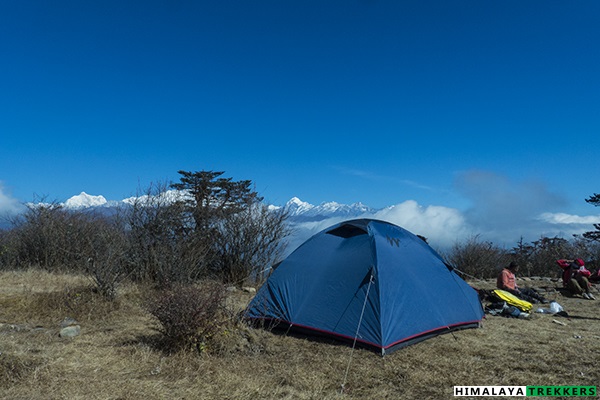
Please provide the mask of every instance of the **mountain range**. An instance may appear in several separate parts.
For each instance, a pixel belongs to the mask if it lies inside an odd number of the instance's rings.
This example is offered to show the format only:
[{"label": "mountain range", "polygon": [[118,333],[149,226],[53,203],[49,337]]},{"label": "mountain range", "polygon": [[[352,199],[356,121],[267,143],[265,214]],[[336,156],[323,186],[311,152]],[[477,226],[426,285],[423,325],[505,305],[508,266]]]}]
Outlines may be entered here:
[{"label": "mountain range", "polygon": [[[447,249],[459,242],[474,237],[480,237],[484,240],[506,246],[512,245],[518,240],[530,241],[539,239],[541,233],[547,237],[570,237],[581,234],[589,229],[589,225],[598,221],[598,216],[582,221],[580,217],[574,222],[567,220],[562,216],[557,222],[557,214],[524,215],[521,208],[515,210],[503,208],[499,211],[475,206],[465,211],[454,208],[434,205],[421,205],[413,200],[406,200],[394,205],[378,209],[372,208],[359,202],[351,204],[341,204],[334,201],[313,205],[294,196],[283,205],[268,205],[274,209],[285,209],[289,216],[287,220],[292,233],[286,240],[288,249],[294,249],[313,235],[335,224],[346,220],[358,218],[371,218],[390,222],[416,234],[426,237],[429,243],[437,249]],[[70,209],[88,209],[108,214],[112,213],[120,206],[131,204],[140,197],[132,197],[118,201],[108,200],[102,195],[93,196],[83,192],[62,203],[63,207]],[[163,200],[170,201],[185,195],[184,192],[172,190],[161,194]],[[501,211],[501,218],[496,214]]]},{"label": "mountain range", "polygon": [[[328,226],[343,220],[364,217],[371,217],[380,210],[369,207],[359,202],[348,205],[335,202],[324,202],[318,205],[314,205],[303,201],[297,197],[293,197],[284,206],[270,205],[273,209],[284,208],[288,213],[288,220],[292,233],[286,240],[287,244],[284,255],[288,254],[312,235]],[[72,197],[61,204],[64,208],[75,210],[93,210],[105,213],[110,213],[120,206],[131,204],[135,201],[137,197],[131,197],[119,201],[107,200],[103,195],[90,195],[82,191],[80,194]],[[168,199],[174,200],[185,195],[180,192],[172,190],[164,193]]]},{"label": "mountain range", "polygon": [[[277,208],[283,207],[288,212],[290,222],[294,223],[313,222],[321,221],[332,218],[341,218],[348,219],[360,216],[366,214],[372,214],[378,211],[378,210],[365,205],[359,202],[348,205],[335,202],[325,202],[318,205],[314,205],[303,201],[297,197],[293,197],[283,206],[277,206],[273,205],[270,207]],[[118,201],[112,200],[107,200],[103,195],[90,195],[84,192],[81,192],[62,203],[63,207],[74,210],[89,209],[102,209],[118,207],[120,205],[130,204],[135,200],[135,196]],[[167,197],[174,199],[182,195],[175,190],[166,192]]]}]

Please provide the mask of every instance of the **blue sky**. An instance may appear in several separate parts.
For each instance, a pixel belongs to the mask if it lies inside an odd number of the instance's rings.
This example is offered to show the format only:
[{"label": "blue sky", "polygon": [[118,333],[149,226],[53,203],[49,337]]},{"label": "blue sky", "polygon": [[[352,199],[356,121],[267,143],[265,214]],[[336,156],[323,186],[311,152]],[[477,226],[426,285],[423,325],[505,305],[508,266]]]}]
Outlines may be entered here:
[{"label": "blue sky", "polygon": [[304,1],[27,1],[9,0],[0,2],[0,207],[41,196],[61,202],[83,191],[115,201],[130,196],[153,182],[178,179],[177,170],[221,170],[235,179],[251,179],[268,202],[281,205],[294,196],[314,204],[329,201],[344,203],[360,202],[378,208],[414,201],[422,211],[435,206],[458,213],[469,221],[488,221],[488,229],[540,215],[598,216],[599,211],[583,200],[598,190],[600,133],[600,1],[386,1],[380,0]]}]

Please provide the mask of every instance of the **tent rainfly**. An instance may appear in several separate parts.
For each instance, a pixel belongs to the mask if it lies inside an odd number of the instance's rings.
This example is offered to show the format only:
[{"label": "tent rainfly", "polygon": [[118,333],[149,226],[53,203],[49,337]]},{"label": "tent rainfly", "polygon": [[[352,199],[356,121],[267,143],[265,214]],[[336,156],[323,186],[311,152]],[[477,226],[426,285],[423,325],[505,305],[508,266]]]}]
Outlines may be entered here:
[{"label": "tent rainfly", "polygon": [[440,334],[460,329],[478,327],[484,314],[477,292],[458,276],[425,241],[406,230],[390,223],[371,219],[356,219],[337,224],[316,234],[299,247],[282,262],[259,290],[247,308],[246,315],[249,319],[317,335],[323,335],[341,340],[351,341],[386,355],[395,350]]}]

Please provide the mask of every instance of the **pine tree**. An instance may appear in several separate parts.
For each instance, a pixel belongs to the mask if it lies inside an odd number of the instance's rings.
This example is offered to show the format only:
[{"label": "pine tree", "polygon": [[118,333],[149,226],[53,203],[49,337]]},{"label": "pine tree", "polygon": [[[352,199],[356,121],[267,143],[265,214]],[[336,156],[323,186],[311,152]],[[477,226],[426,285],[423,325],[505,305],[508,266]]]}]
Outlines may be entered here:
[{"label": "pine tree", "polygon": [[[600,241],[600,224],[593,224],[595,229],[595,231],[589,231],[584,233],[583,236],[588,239],[599,241]],[[595,206],[600,206],[600,194],[594,193],[595,194],[591,196],[585,200],[587,202]]]},{"label": "pine tree", "polygon": [[222,178],[224,171],[200,171],[192,172],[180,170],[180,183],[171,184],[172,188],[188,192],[191,197],[187,202],[190,208],[197,230],[208,232],[215,222],[241,211],[263,200],[251,187],[253,183],[249,180],[233,181],[232,178]]}]

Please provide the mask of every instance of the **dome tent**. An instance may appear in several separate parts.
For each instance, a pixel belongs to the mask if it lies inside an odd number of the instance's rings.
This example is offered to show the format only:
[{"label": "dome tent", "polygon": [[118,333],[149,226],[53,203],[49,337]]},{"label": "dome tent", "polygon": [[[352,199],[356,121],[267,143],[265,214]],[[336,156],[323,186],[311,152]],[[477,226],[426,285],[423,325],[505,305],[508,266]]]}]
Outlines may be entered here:
[{"label": "dome tent", "polygon": [[387,222],[369,219],[356,219],[337,224],[314,235],[287,257],[269,277],[248,306],[246,316],[253,321],[268,321],[280,326],[344,340],[356,340],[358,344],[388,354],[397,349],[437,335],[459,329],[478,327],[483,315],[483,310],[476,291],[457,275],[427,243],[407,230]]}]

